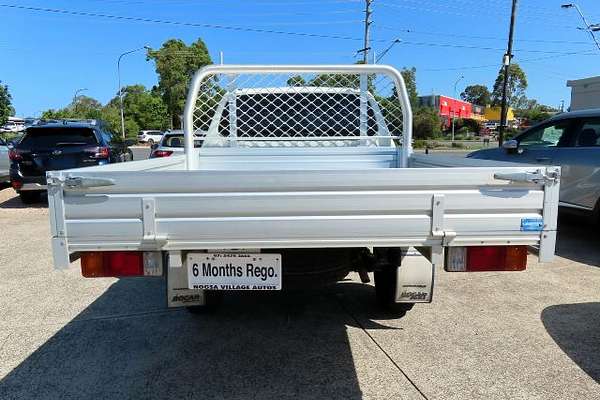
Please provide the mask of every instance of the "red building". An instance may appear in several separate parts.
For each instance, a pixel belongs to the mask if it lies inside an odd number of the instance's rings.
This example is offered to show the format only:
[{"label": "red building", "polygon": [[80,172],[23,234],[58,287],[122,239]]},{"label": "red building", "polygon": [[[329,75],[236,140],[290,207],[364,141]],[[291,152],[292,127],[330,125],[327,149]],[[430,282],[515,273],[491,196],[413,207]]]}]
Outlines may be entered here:
[{"label": "red building", "polygon": [[419,96],[419,102],[420,106],[426,106],[435,108],[443,120],[445,126],[450,126],[453,117],[458,118],[473,118],[473,109],[471,103],[441,95],[431,95],[429,96]]}]

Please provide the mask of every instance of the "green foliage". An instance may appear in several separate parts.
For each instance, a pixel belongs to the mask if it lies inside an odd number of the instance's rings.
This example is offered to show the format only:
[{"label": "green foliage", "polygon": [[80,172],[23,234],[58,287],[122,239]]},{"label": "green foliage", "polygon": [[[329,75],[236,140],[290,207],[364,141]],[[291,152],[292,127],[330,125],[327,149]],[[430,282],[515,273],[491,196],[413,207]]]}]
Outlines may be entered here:
[{"label": "green foliage", "polygon": [[431,107],[421,107],[416,110],[413,117],[413,135],[415,139],[426,139],[439,136],[441,132],[441,120],[436,110]]},{"label": "green foliage", "polygon": [[[167,108],[157,91],[148,90],[142,85],[133,85],[123,88],[123,97],[126,137],[135,138],[140,129],[152,129],[163,130],[167,128],[170,122]],[[51,109],[44,112],[40,118],[47,119],[99,119],[104,121],[112,132],[121,134],[120,103],[118,94],[104,106],[93,98],[85,96],[78,96],[73,103],[66,107],[58,110]]]},{"label": "green foliage", "polygon": [[299,87],[307,85],[305,80],[302,76],[298,75],[295,75],[288,79],[287,82],[288,86]]},{"label": "green foliage", "polygon": [[8,117],[14,115],[14,109],[11,104],[12,98],[7,85],[2,85],[0,80],[0,125],[4,125],[8,121]]},{"label": "green foliage", "polygon": [[[162,99],[157,91],[148,90],[141,84],[123,87],[123,103],[125,120],[126,136],[131,137],[135,136],[140,129],[147,129],[164,130],[168,128],[170,124],[169,114],[167,108]],[[106,107],[104,119],[116,130],[120,131],[120,110],[119,105],[120,103],[118,95],[109,102]]]},{"label": "green foliage", "polygon": [[[507,98],[507,102],[510,107],[517,108],[519,99],[523,96],[528,85],[526,74],[517,63],[513,63],[509,67]],[[492,93],[492,105],[497,106],[501,105],[503,83],[504,81],[504,67],[501,67],[494,85]]]},{"label": "green foliage", "polygon": [[95,99],[87,96],[77,96],[70,105],[62,109],[55,110],[51,109],[43,112],[41,116],[42,119],[102,119],[102,104]]},{"label": "green foliage", "polygon": [[490,104],[491,98],[491,94],[486,86],[479,84],[471,85],[466,87],[460,96],[462,100],[466,101],[473,104],[485,106]]},{"label": "green foliage", "polygon": [[462,136],[462,139],[465,139],[470,131],[468,127],[463,125],[456,131],[458,134]]},{"label": "green foliage", "polygon": [[177,39],[170,39],[164,43],[159,50],[148,50],[147,58],[155,61],[156,71],[159,76],[159,81],[158,90],[162,97],[172,121],[173,127],[180,127],[180,116],[183,112],[187,90],[191,78],[196,71],[202,67],[212,63],[208,50],[204,42],[200,39],[188,46],[181,40]]},{"label": "green foliage", "polygon": [[528,99],[523,96],[519,103],[519,108],[515,110],[515,116],[526,119],[529,123],[533,123],[540,122],[549,118],[555,113],[559,111],[552,107],[540,104],[534,99]]},{"label": "green foliage", "polygon": [[416,83],[416,67],[410,68],[404,68],[400,71],[402,76],[403,76],[408,95],[413,111],[417,110],[418,106],[418,95]]},{"label": "green foliage", "polygon": [[479,133],[481,130],[481,126],[480,122],[474,119],[466,118],[459,118],[455,120],[455,130],[462,131],[466,133],[470,132],[475,133]]}]

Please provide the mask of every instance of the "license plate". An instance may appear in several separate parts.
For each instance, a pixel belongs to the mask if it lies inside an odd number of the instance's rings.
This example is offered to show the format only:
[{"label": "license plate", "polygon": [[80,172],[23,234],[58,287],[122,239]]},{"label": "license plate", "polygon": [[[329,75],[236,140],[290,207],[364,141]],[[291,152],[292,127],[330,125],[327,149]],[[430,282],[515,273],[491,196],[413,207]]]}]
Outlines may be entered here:
[{"label": "license plate", "polygon": [[213,253],[192,253],[187,256],[188,286],[191,289],[216,290],[281,290],[281,254]]}]

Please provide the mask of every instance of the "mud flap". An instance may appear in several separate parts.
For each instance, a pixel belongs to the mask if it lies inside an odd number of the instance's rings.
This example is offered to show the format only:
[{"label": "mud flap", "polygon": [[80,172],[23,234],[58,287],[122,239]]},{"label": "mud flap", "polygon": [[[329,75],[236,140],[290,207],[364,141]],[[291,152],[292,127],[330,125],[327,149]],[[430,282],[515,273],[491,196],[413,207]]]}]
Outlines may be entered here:
[{"label": "mud flap", "polygon": [[395,303],[429,303],[432,301],[434,270],[433,264],[429,260],[411,246],[402,257],[401,266],[396,269],[396,275],[397,273]]},{"label": "mud flap", "polygon": [[182,261],[182,254],[178,251],[171,251],[168,253],[167,284],[167,304],[169,308],[178,307],[198,306],[205,305],[204,290],[189,289],[188,284],[187,271]]}]

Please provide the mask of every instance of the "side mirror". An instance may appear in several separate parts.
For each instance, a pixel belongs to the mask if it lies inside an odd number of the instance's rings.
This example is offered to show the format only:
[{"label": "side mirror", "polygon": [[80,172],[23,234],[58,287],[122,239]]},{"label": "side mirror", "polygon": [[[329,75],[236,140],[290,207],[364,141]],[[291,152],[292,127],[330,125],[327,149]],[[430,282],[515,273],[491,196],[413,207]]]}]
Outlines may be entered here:
[{"label": "side mirror", "polygon": [[511,139],[513,140],[508,140],[503,143],[502,147],[507,150],[513,150],[517,149],[519,144],[517,140]]},{"label": "side mirror", "polygon": [[155,150],[160,146],[158,145],[160,144],[156,143],[151,146],[151,150]]}]

